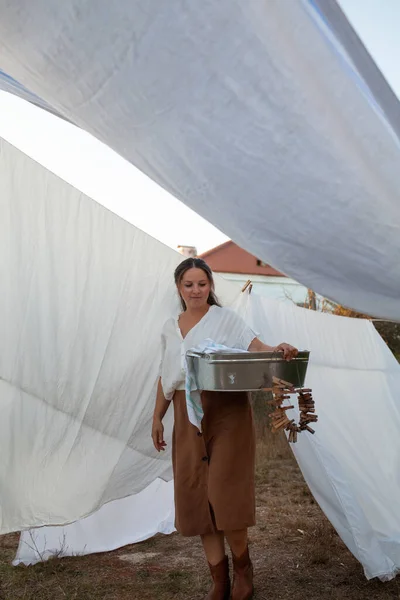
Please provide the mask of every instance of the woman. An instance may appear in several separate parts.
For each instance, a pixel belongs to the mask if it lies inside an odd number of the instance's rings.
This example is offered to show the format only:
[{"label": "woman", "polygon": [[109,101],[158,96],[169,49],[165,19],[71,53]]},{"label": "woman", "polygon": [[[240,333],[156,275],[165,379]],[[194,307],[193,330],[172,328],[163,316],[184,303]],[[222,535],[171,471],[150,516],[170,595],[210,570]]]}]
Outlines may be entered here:
[{"label": "woman", "polygon": [[[253,416],[247,393],[201,392],[201,402],[204,413],[200,428],[189,421],[186,404],[184,358],[186,351],[208,338],[226,346],[252,351],[282,351],[285,359],[289,360],[297,355],[297,350],[288,344],[271,347],[261,342],[256,335],[234,311],[220,306],[215,295],[213,276],[207,264],[200,258],[190,258],[180,263],[175,272],[175,280],[183,311],[177,319],[170,319],[165,323],[162,333],[162,365],[153,420],[152,435],[154,446],[159,451],[164,450],[166,445],[162,420],[172,400],[174,404],[174,425],[172,453],[175,492],[176,528],[184,536],[200,535],[214,584],[205,600],[247,600],[253,597],[253,570],[248,550],[247,528],[255,524],[255,486],[254,482],[255,442]],[[228,558],[225,554],[225,538],[231,550],[234,570],[232,593],[230,584]]]}]

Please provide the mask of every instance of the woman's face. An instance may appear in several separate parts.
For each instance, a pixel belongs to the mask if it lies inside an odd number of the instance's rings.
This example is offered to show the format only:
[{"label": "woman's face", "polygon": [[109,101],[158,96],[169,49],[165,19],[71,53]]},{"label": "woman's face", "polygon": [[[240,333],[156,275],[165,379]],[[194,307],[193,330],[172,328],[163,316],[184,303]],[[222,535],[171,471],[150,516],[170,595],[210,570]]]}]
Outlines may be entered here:
[{"label": "woman's face", "polygon": [[205,272],[199,268],[189,268],[184,274],[178,287],[178,290],[182,297],[185,303],[187,308],[202,308],[206,306],[211,289],[211,285]]}]

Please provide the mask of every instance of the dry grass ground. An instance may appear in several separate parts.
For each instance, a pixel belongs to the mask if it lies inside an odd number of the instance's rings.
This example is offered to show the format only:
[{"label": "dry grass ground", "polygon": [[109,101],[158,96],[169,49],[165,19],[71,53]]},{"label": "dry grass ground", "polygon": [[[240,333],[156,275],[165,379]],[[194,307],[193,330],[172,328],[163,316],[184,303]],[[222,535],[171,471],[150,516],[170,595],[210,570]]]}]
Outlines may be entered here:
[{"label": "dry grass ground", "polygon": [[[400,581],[396,579],[388,583],[366,580],[361,567],[345,547],[311,496],[284,438],[265,433],[263,419],[259,418],[258,436],[257,499],[258,524],[251,532],[251,552],[255,566],[256,600],[387,600],[400,598]],[[209,577],[198,539],[184,539],[177,535],[155,537],[143,543],[126,547],[113,552],[83,557],[56,559],[31,567],[12,567],[10,563],[15,553],[18,536],[14,534],[0,537],[0,600],[198,600],[203,598],[208,588]]]}]

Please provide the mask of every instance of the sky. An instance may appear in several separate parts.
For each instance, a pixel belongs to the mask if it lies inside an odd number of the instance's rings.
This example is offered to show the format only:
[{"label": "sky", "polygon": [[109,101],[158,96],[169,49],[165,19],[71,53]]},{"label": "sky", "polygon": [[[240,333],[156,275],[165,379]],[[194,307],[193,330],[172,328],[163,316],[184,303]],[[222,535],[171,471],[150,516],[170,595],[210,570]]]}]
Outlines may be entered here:
[{"label": "sky", "polygon": [[399,98],[400,96],[400,0],[339,0],[339,4],[383,74]]},{"label": "sky", "polygon": [[134,225],[165,244],[175,249],[180,245],[192,245],[202,252],[229,239],[214,227],[159,186],[131,164],[105,145],[84,131],[18,98],[0,91],[0,137],[11,143],[72,185],[84,193]]},{"label": "sky", "polygon": [[[168,193],[109,148],[85,132],[32,105],[6,93],[0,91],[0,136],[11,143],[96,201],[147,233],[174,249],[179,245],[194,245],[199,252],[203,252],[227,240],[225,235]],[[340,5],[377,64],[396,93],[400,98],[400,0],[339,0]]]}]

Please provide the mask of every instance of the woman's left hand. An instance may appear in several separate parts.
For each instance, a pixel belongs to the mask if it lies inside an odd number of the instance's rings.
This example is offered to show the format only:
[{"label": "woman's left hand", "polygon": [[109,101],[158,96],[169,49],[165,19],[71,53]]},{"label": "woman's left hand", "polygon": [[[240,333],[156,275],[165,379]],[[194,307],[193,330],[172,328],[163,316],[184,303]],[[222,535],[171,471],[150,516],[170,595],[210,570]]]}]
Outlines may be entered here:
[{"label": "woman's left hand", "polygon": [[289,361],[296,357],[298,354],[298,349],[286,343],[282,343],[280,344],[274,348],[274,351],[279,352],[283,352],[283,356],[285,360]]}]

